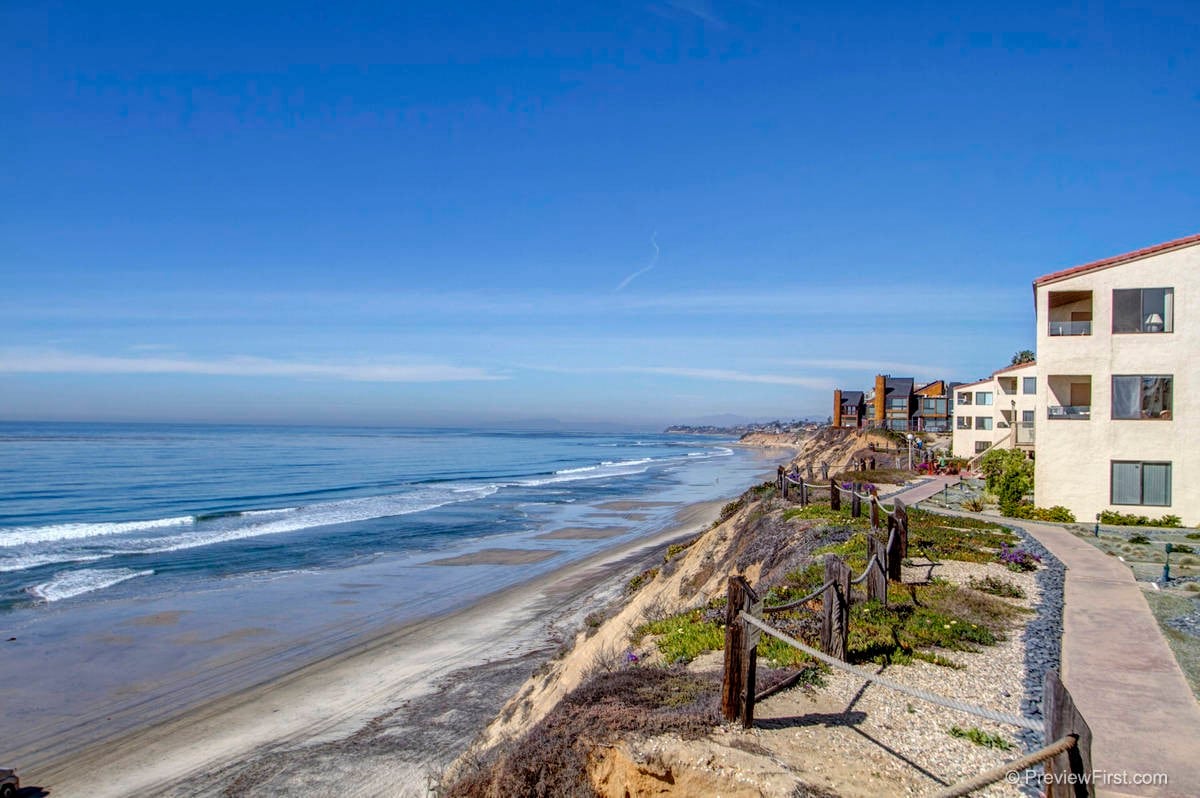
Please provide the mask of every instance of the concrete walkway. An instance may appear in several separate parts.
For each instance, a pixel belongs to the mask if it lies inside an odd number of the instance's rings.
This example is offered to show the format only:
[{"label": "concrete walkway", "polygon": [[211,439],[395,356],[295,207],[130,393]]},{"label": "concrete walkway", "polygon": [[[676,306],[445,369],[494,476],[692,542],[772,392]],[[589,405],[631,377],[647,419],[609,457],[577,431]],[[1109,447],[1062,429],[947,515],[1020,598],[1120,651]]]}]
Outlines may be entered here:
[{"label": "concrete walkway", "polygon": [[898,498],[908,507],[930,498],[941,492],[947,485],[952,486],[956,485],[961,481],[961,477],[956,475],[934,475],[928,481],[914,487],[890,495],[880,500],[886,503],[890,503],[892,499]]},{"label": "concrete walkway", "polygon": [[[1021,520],[1015,522],[1038,540],[1067,567],[1062,647],[1063,680],[1094,735],[1092,754],[1098,796],[1169,796],[1182,798],[1200,795],[1200,707],[1128,567],[1060,526]],[[1153,774],[1166,774],[1166,785],[1137,785],[1129,782]]]}]

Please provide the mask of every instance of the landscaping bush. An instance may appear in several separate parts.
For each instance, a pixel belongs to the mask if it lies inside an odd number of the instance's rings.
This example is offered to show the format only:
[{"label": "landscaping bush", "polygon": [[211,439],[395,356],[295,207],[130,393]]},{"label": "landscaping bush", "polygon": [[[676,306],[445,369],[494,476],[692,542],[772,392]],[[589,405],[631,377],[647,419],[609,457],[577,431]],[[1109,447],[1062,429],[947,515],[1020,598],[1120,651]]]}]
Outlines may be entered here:
[{"label": "landscaping bush", "polygon": [[1151,540],[1146,536],[1139,533],[1131,536],[1128,540],[1129,543],[1143,545],[1150,544]]},{"label": "landscaping bush", "polygon": [[985,503],[983,499],[978,497],[973,497],[962,502],[962,508],[971,512],[982,512],[985,508]]},{"label": "landscaping bush", "polygon": [[1074,514],[1066,507],[1058,505],[1047,508],[1038,507],[1028,502],[1021,502],[1007,508],[1007,512],[1002,509],[1002,514],[1009,517],[1045,521],[1071,523],[1076,521]]},{"label": "landscaping bush", "polygon": [[985,476],[987,489],[997,495],[1002,514],[1011,515],[1016,507],[1021,503],[1025,495],[1033,489],[1034,481],[1033,463],[1026,458],[1023,452],[1013,449],[994,449],[984,454],[980,461],[980,469]]},{"label": "landscaping bush", "polygon": [[1130,513],[1124,513],[1117,511],[1102,511],[1099,520],[1101,524],[1110,525],[1141,526],[1176,528],[1183,526],[1179,516],[1168,514],[1156,519]]},{"label": "landscaping bush", "polygon": [[1024,590],[1008,581],[990,575],[983,578],[970,577],[967,584],[971,588],[992,595],[1003,597],[1020,599],[1025,597]]}]

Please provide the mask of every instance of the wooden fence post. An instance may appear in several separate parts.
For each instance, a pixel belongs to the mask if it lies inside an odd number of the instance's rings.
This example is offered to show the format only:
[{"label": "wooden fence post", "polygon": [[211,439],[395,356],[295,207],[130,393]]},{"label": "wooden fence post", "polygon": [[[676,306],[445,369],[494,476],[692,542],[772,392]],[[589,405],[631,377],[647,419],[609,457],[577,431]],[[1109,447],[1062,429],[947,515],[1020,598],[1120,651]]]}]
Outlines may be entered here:
[{"label": "wooden fence post", "polygon": [[871,498],[870,505],[870,519],[872,530],[878,529],[879,525],[879,511],[877,493],[877,488],[872,487],[870,491]]},{"label": "wooden fence post", "polygon": [[782,479],[781,484],[782,489],[781,491],[782,497],[785,501],[789,498],[790,484],[789,480],[786,475]]},{"label": "wooden fence post", "polygon": [[811,461],[806,463],[806,481],[810,483],[815,482],[815,479]]},{"label": "wooden fence post", "polygon": [[852,483],[851,506],[851,514],[852,518],[860,518],[862,513],[861,502],[858,491],[859,483]]},{"label": "wooden fence post", "polygon": [[840,500],[840,490],[836,480],[830,478],[830,489],[831,493],[830,498],[830,503],[831,509],[835,511],[840,510],[841,503]]},{"label": "wooden fence post", "polygon": [[822,479],[829,479],[829,463],[824,461],[821,465],[822,475]]},{"label": "wooden fence post", "polygon": [[902,558],[909,557],[908,548],[909,527],[907,510],[901,499],[894,499],[894,509],[893,514],[897,520],[900,556]]},{"label": "wooden fence post", "polygon": [[802,481],[799,487],[800,497],[800,504],[802,508],[807,506],[809,503],[808,487],[806,482]]},{"label": "wooden fence post", "polygon": [[896,582],[902,582],[902,572],[901,567],[903,558],[901,550],[899,523],[895,516],[889,515],[887,526],[887,538],[885,563],[889,580]]},{"label": "wooden fence post", "polygon": [[847,659],[848,630],[851,572],[847,564],[840,558],[832,554],[827,554],[825,560],[825,582],[833,581],[833,585],[823,593],[823,609],[821,635],[821,647],[824,652],[843,661]]},{"label": "wooden fence post", "polygon": [[[866,582],[868,600],[878,601],[885,606],[887,605],[887,575],[885,571],[886,555],[884,542],[872,533],[867,536],[868,548],[868,566],[871,570],[867,577]],[[872,558],[876,559],[879,564],[871,564]]]},{"label": "wooden fence post", "polygon": [[777,468],[777,474],[776,485],[781,494],[784,492],[785,479],[784,477],[785,473],[784,465],[779,465]]},{"label": "wooden fence post", "polygon": [[[1091,746],[1092,736],[1090,728],[1078,710],[1056,671],[1050,670],[1045,673],[1042,710],[1045,721],[1045,743],[1049,744],[1069,734],[1076,737],[1075,746],[1045,762],[1046,786],[1046,798],[1093,798]],[[1064,774],[1073,774],[1073,778],[1067,779]]]},{"label": "wooden fence post", "polygon": [[729,579],[727,593],[724,668],[721,702],[722,715],[729,721],[740,719],[746,729],[753,724],[753,707],[755,692],[757,651],[756,647],[757,635],[749,635],[750,628],[740,618],[741,610],[751,611],[759,599],[744,578],[736,576]]}]

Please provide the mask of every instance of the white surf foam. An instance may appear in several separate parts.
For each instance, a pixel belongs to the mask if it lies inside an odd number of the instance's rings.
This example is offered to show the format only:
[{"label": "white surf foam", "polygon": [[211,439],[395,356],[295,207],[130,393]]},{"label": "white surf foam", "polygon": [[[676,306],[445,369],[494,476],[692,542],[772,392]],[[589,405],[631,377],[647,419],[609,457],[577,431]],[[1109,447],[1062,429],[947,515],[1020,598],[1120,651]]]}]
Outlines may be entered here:
[{"label": "white surf foam", "polygon": [[298,508],[294,513],[276,520],[226,528],[207,530],[121,543],[122,553],[160,553],[200,547],[228,541],[285,533],[320,527],[417,513],[454,503],[478,499],[492,495],[500,489],[499,485],[490,485],[453,488],[448,490],[443,487],[418,489],[415,493],[344,500]]},{"label": "white surf foam", "polygon": [[182,526],[189,526],[194,523],[192,515],[180,517],[123,522],[79,523],[68,523],[37,527],[29,526],[0,529],[0,547],[11,547],[36,543],[83,539]]},{"label": "white surf foam", "polygon": [[106,588],[140,576],[152,575],[154,571],[150,569],[138,571],[126,568],[115,569],[88,569],[73,571],[59,572],[52,580],[28,588],[29,593],[47,602],[53,602]]}]

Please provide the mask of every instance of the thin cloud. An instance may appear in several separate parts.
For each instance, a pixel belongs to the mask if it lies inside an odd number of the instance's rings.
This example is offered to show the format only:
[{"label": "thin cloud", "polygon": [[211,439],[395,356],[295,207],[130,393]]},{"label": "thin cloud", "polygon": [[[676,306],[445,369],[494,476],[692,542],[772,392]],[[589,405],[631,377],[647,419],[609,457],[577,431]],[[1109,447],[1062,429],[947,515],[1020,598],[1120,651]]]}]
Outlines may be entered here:
[{"label": "thin cloud", "polygon": [[747,373],[734,370],[678,367],[630,367],[619,370],[635,373],[657,374],[715,381],[783,385],[820,389],[829,388],[833,383],[826,377],[801,377],[792,375]]},{"label": "thin cloud", "polygon": [[656,231],[652,236],[651,243],[655,251],[648,265],[641,269],[629,275],[616,287],[615,292],[620,292],[638,277],[652,270],[657,263],[660,253],[660,249],[656,241]]},{"label": "thin cloud", "polygon": [[369,382],[419,383],[504,380],[508,378],[477,368],[438,364],[366,363],[317,363],[239,356],[220,359],[204,360],[181,357],[126,357],[77,354],[59,351],[9,351],[0,351],[0,373],[46,374],[57,373],[119,375],[139,374],[298,378]]},{"label": "thin cloud", "polygon": [[816,368],[840,371],[871,371],[892,374],[904,372],[926,375],[933,374],[945,374],[948,370],[944,366],[906,363],[884,360],[805,359],[782,359],[773,362],[807,368]]},{"label": "thin cloud", "polygon": [[645,374],[680,377],[703,380],[725,382],[737,382],[794,386],[817,389],[827,389],[832,387],[834,383],[832,379],[827,377],[807,377],[788,374],[752,373],[726,369],[661,366],[572,367],[566,366],[538,366],[526,365],[521,368],[539,371],[564,374]]},{"label": "thin cloud", "polygon": [[650,11],[660,16],[691,16],[717,29],[723,29],[727,27],[726,23],[714,11],[711,4],[705,0],[664,0],[665,7],[654,5],[649,6]]}]

